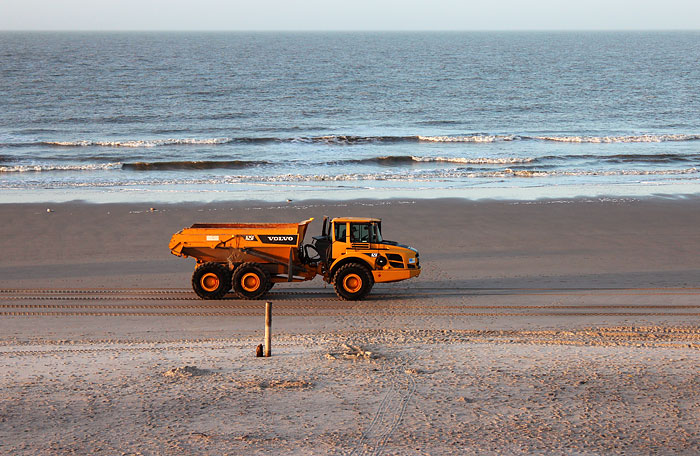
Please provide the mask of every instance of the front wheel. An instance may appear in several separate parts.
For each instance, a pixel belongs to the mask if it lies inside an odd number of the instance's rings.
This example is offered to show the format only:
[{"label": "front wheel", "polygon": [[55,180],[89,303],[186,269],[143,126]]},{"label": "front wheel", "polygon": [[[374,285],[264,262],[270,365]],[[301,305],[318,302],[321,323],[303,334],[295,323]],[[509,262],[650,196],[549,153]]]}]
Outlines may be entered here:
[{"label": "front wheel", "polygon": [[343,300],[363,300],[370,292],[373,285],[373,278],[371,272],[367,267],[355,263],[351,263],[340,267],[334,276],[333,283],[336,294]]},{"label": "front wheel", "polygon": [[243,299],[257,299],[263,296],[269,290],[270,278],[269,274],[259,265],[255,263],[243,263],[235,269],[232,281],[234,290],[239,297]]},{"label": "front wheel", "polygon": [[210,262],[200,265],[194,272],[192,278],[192,285],[195,292],[200,298],[211,300],[216,299],[222,299],[231,288],[231,275],[229,269],[223,265],[217,263]]}]

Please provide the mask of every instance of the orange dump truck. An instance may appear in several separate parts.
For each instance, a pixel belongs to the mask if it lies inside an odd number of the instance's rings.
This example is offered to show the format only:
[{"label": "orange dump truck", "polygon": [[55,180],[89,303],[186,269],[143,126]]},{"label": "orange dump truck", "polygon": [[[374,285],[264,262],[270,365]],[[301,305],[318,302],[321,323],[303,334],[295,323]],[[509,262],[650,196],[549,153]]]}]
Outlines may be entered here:
[{"label": "orange dump truck", "polygon": [[345,300],[359,300],[367,297],[375,282],[394,282],[418,276],[420,272],[419,255],[415,248],[382,239],[380,219],[348,217],[329,219],[324,217],[321,236],[315,236],[310,244],[303,243],[308,226],[313,218],[299,223],[239,223],[195,224],[173,235],[169,245],[171,252],[178,256],[195,258],[197,262],[192,278],[192,286],[197,295],[204,299],[221,299],[232,289],[238,297],[245,299],[259,299],[278,282],[299,282],[309,280],[320,274],[327,283],[332,283],[338,296]]}]

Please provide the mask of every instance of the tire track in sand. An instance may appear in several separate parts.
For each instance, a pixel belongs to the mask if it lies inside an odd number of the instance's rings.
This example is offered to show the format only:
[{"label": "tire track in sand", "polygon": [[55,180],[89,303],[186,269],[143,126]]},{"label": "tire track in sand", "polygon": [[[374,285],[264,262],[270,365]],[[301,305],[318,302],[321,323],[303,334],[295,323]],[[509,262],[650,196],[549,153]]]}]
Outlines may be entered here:
[{"label": "tire track in sand", "polygon": [[408,373],[405,368],[409,361],[404,362],[392,367],[383,369],[389,380],[388,389],[367,428],[363,432],[358,442],[349,454],[351,456],[369,455],[378,456],[382,454],[390,437],[401,425],[409,402],[416,390],[416,382],[413,376]]}]

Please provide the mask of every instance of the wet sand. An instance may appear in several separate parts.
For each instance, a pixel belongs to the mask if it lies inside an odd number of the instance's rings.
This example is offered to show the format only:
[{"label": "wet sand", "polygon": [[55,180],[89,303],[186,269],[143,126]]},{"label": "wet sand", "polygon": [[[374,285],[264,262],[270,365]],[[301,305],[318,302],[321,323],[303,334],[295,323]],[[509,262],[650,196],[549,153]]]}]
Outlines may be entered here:
[{"label": "wet sand", "polygon": [[[0,453],[15,454],[442,454],[513,454],[543,452],[550,454],[697,454],[700,450],[700,229],[700,199],[654,199],[642,200],[601,199],[524,202],[473,202],[458,200],[398,200],[385,202],[221,203],[206,205],[100,205],[75,203],[44,205],[0,205],[3,259],[0,265],[0,353],[4,368],[0,377]],[[340,302],[321,281],[275,287],[267,299],[273,301],[273,358],[254,359],[254,347],[262,340],[263,302],[229,299],[215,303],[196,300],[188,285],[194,261],[173,257],[166,248],[171,233],[194,222],[257,221],[296,221],[316,216],[308,235],[319,232],[321,216],[359,215],[383,218],[384,237],[419,248],[423,274],[412,281],[376,286],[369,300],[357,303]]]}]

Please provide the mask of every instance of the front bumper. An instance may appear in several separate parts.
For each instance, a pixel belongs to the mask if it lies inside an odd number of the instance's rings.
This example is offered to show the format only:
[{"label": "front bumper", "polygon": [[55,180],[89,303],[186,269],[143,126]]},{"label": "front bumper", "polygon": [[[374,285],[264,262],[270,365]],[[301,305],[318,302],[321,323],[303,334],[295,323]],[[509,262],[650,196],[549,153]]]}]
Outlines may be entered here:
[{"label": "front bumper", "polygon": [[376,270],[372,271],[373,276],[376,283],[382,283],[395,282],[408,279],[419,276],[421,271],[420,267],[415,269],[383,270]]}]

